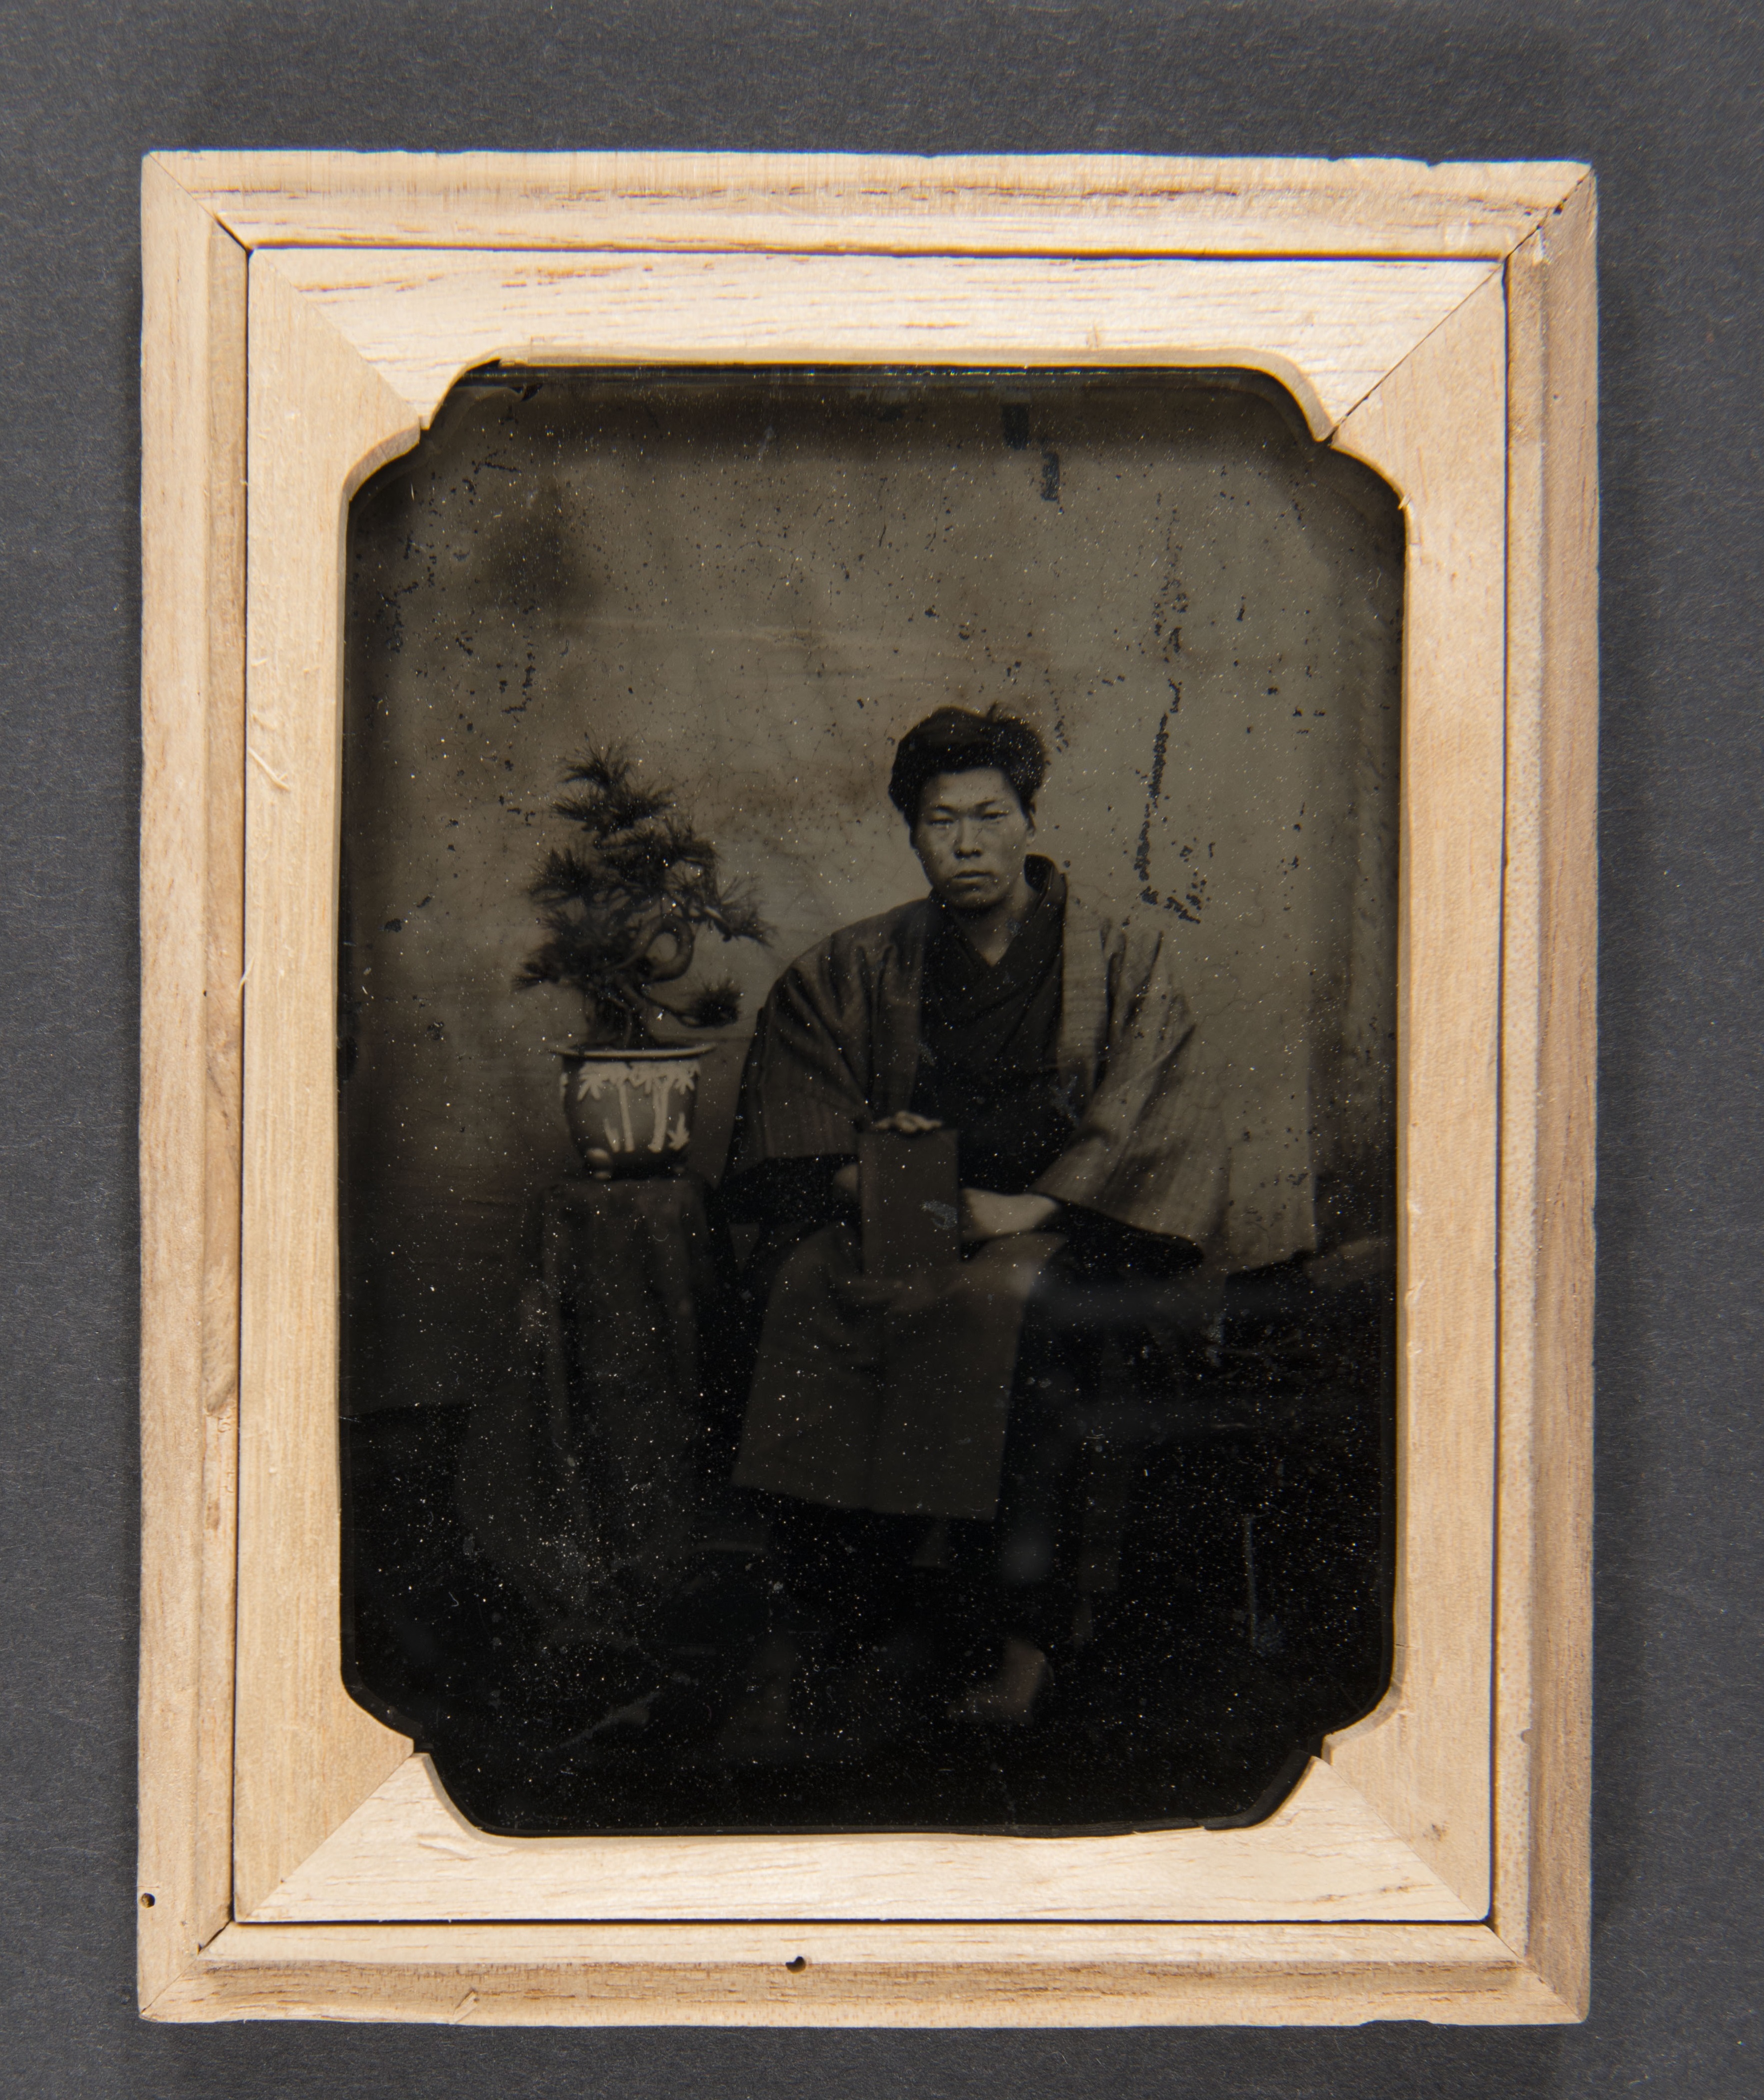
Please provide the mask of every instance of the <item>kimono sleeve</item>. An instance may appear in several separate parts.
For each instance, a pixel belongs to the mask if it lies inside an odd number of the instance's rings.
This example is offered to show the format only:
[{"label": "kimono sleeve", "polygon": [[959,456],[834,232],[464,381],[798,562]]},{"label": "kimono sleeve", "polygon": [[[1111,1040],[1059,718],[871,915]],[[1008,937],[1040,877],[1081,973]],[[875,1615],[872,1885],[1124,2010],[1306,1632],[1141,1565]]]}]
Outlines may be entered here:
[{"label": "kimono sleeve", "polygon": [[745,1064],[730,1158],[731,1176],[774,1159],[854,1154],[857,1132],[868,1118],[867,1096],[872,1055],[871,1010],[862,955],[836,938],[798,959],[780,976],[760,1012]]},{"label": "kimono sleeve", "polygon": [[1123,929],[1107,959],[1105,1028],[1101,1064],[1071,1143],[1034,1185],[1038,1192],[1140,1229],[1180,1238],[1211,1251],[1219,1239],[1229,1184],[1213,1089],[1206,1082],[1193,1013],[1175,979],[1162,932],[1131,924]]}]

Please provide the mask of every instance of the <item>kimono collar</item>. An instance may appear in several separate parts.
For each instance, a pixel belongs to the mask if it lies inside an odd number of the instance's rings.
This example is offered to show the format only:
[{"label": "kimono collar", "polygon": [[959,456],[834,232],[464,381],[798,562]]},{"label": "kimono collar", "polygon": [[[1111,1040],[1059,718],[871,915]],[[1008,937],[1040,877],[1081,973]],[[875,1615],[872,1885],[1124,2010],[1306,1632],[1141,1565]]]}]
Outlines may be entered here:
[{"label": "kimono collar", "polygon": [[1062,934],[1066,889],[1063,876],[1049,862],[1040,858],[1028,866],[1033,901],[1003,954],[993,962],[982,956],[971,942],[961,915],[933,902],[926,963],[951,1020],[974,1015],[1030,995],[1057,964]]}]

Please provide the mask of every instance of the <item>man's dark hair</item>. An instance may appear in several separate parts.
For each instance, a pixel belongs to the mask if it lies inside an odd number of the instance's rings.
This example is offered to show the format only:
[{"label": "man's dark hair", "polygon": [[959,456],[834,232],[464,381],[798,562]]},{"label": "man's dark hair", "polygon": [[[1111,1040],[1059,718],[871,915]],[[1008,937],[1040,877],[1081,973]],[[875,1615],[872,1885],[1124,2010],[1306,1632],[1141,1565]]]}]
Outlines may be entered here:
[{"label": "man's dark hair", "polygon": [[917,823],[924,789],[932,779],[942,774],[994,768],[1002,774],[1012,788],[1025,814],[1033,815],[1034,801],[1047,774],[1047,753],[1039,735],[1030,726],[994,705],[983,715],[957,707],[940,708],[908,731],[897,747],[889,788],[889,798],[910,825]]}]

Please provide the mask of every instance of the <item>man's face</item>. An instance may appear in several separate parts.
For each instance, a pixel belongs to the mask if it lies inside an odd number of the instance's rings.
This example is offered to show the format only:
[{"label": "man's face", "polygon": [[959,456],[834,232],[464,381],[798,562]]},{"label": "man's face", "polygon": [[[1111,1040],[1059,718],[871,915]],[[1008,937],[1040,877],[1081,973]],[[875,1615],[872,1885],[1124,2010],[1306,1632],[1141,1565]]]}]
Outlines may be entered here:
[{"label": "man's face", "polygon": [[934,892],[945,903],[958,910],[983,911],[1010,895],[1021,876],[1034,827],[1003,774],[994,768],[936,775],[925,785],[911,838]]}]

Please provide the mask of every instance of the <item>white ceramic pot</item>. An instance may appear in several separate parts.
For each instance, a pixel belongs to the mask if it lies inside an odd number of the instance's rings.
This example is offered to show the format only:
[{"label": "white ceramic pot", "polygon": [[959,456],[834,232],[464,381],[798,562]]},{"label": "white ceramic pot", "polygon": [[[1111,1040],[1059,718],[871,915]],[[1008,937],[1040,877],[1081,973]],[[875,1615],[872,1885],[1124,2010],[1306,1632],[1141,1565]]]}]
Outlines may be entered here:
[{"label": "white ceramic pot", "polygon": [[636,1176],[673,1171],[684,1163],[704,1052],[689,1047],[564,1052],[561,1084],[565,1114],[572,1138],[586,1165],[590,1150],[606,1153],[614,1176]]}]

